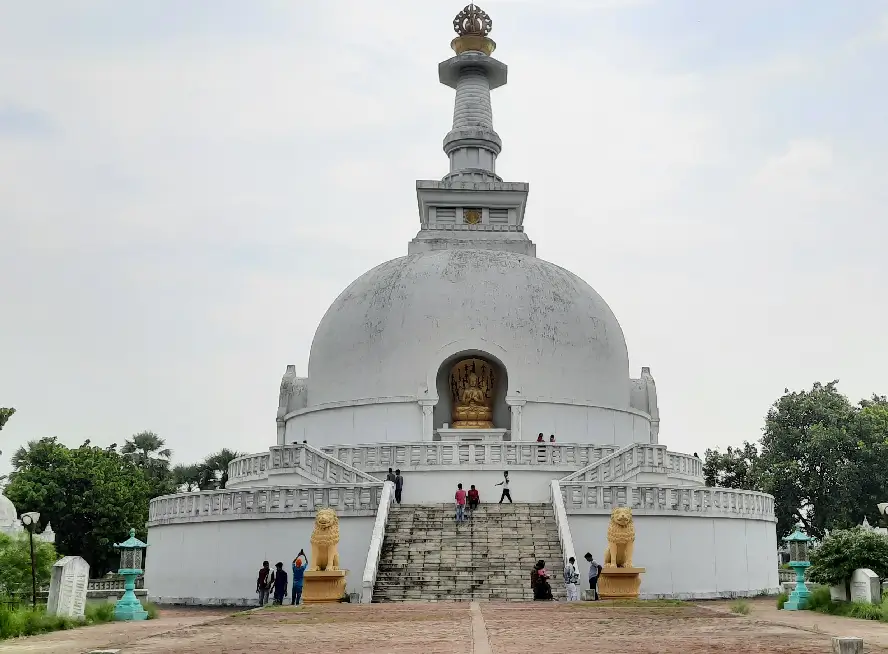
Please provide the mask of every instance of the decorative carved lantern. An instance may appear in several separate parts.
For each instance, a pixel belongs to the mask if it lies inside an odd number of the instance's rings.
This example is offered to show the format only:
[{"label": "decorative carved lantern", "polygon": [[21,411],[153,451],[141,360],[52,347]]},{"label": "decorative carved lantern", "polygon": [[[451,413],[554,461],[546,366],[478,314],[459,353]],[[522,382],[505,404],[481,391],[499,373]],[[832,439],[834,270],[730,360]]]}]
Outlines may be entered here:
[{"label": "decorative carved lantern", "polygon": [[784,610],[801,610],[806,608],[810,594],[805,583],[805,571],[810,565],[808,550],[811,539],[797,527],[793,534],[783,539],[787,544],[790,554],[789,566],[796,572],[796,587],[784,605]]},{"label": "decorative carved lantern", "polygon": [[143,573],[143,551],[148,545],[135,537],[135,531],[132,527],[129,531],[129,539],[114,546],[121,551],[120,568],[117,572],[124,577],[124,594],[115,606],[115,620],[147,620],[147,614],[135,594],[135,582],[137,577]]}]

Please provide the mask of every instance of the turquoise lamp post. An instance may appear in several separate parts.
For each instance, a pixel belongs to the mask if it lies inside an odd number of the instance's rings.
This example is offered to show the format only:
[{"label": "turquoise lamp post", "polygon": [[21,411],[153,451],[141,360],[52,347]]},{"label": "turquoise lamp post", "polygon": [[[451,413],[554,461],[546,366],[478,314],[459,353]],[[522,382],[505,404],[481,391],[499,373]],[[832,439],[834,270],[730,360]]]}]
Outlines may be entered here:
[{"label": "turquoise lamp post", "polygon": [[790,560],[788,564],[796,573],[796,588],[790,595],[783,608],[792,611],[806,609],[810,594],[805,584],[805,571],[810,565],[808,553],[808,544],[812,539],[796,528],[794,533],[783,539],[788,545],[790,553]]},{"label": "turquoise lamp post", "polygon": [[135,530],[131,528],[129,532],[129,539],[114,546],[121,551],[121,561],[118,573],[124,577],[124,594],[115,606],[115,619],[123,621],[140,620],[146,620],[148,616],[134,592],[137,578],[142,572],[143,551],[148,545],[135,537]]}]

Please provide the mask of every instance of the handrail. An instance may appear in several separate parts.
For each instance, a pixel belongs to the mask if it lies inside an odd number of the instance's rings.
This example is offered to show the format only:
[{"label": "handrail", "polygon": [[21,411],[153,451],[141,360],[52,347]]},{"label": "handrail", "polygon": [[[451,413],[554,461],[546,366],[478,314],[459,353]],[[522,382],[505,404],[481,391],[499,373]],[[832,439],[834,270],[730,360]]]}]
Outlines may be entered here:
[{"label": "handrail", "polygon": [[[585,481],[584,478],[587,473],[604,466],[617,459],[626,453],[634,449],[638,444],[630,444],[617,450],[610,455],[593,462],[582,468],[562,478],[560,481],[566,482],[575,481]],[[599,480],[599,482],[608,481],[617,481],[615,480]]]},{"label": "handrail", "polygon": [[362,582],[362,588],[361,603],[371,603],[384,539],[391,502],[394,492],[394,484],[390,481],[385,481],[382,491],[367,556]]},{"label": "handrail", "polygon": [[575,558],[575,553],[572,536],[562,494],[558,480],[552,480],[551,484],[552,502],[556,525],[558,530],[558,535],[561,546],[563,560],[566,564],[571,558]]}]

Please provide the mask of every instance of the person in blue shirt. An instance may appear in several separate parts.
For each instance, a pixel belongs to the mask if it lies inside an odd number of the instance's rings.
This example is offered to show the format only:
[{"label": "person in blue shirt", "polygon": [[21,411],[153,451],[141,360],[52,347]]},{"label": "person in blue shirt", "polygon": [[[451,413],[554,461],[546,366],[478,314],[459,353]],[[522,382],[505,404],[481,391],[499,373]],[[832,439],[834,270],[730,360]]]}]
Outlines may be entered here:
[{"label": "person in blue shirt", "polygon": [[296,605],[300,603],[303,589],[304,574],[307,568],[308,562],[306,553],[301,549],[296,559],[294,559],[292,566],[293,577],[292,600],[292,605]]}]

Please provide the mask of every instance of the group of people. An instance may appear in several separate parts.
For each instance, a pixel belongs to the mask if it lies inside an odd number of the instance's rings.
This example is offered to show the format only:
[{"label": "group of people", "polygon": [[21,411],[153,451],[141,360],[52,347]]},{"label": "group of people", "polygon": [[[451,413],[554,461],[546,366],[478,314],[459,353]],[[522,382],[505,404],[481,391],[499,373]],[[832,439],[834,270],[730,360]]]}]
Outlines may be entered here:
[{"label": "group of people", "polygon": [[[455,516],[456,522],[463,522],[467,519],[466,508],[471,512],[475,510],[480,503],[480,495],[475,485],[471,485],[468,491],[464,490],[462,483],[458,483],[455,495]],[[503,503],[504,499],[508,499],[509,503],[513,503],[511,497],[509,488],[510,480],[508,475],[508,471],[504,471],[504,480],[494,485],[503,487],[499,503]]]},{"label": "group of people", "polygon": [[402,491],[404,483],[404,480],[400,469],[394,470],[390,467],[385,480],[394,483],[394,501],[400,505],[402,496]]},{"label": "group of people", "polygon": [[[537,439],[536,443],[543,443],[545,442],[544,435],[542,432],[540,432]],[[553,443],[554,444],[556,442],[555,435],[551,434],[549,438],[549,443]]]},{"label": "group of people", "polygon": [[[539,559],[532,570],[530,578],[534,599],[540,601],[553,600],[552,590],[549,581],[551,577],[550,573],[546,570],[544,561]],[[580,597],[579,588],[580,577],[575,558],[571,556],[564,570],[564,579],[567,601],[579,601]],[[591,553],[586,553],[584,557],[589,564],[589,571],[588,575],[589,585],[594,601],[600,600],[597,588],[597,584],[602,568],[594,559]]]},{"label": "group of people", "polygon": [[[268,603],[270,594],[273,590],[273,604],[282,605],[287,595],[288,587],[288,574],[283,568],[283,562],[277,562],[273,571],[270,567],[268,561],[264,561],[258,575],[256,592],[259,596],[259,605],[263,606]],[[300,604],[303,589],[304,575],[308,565],[308,558],[302,548],[292,564],[292,605]]]}]

